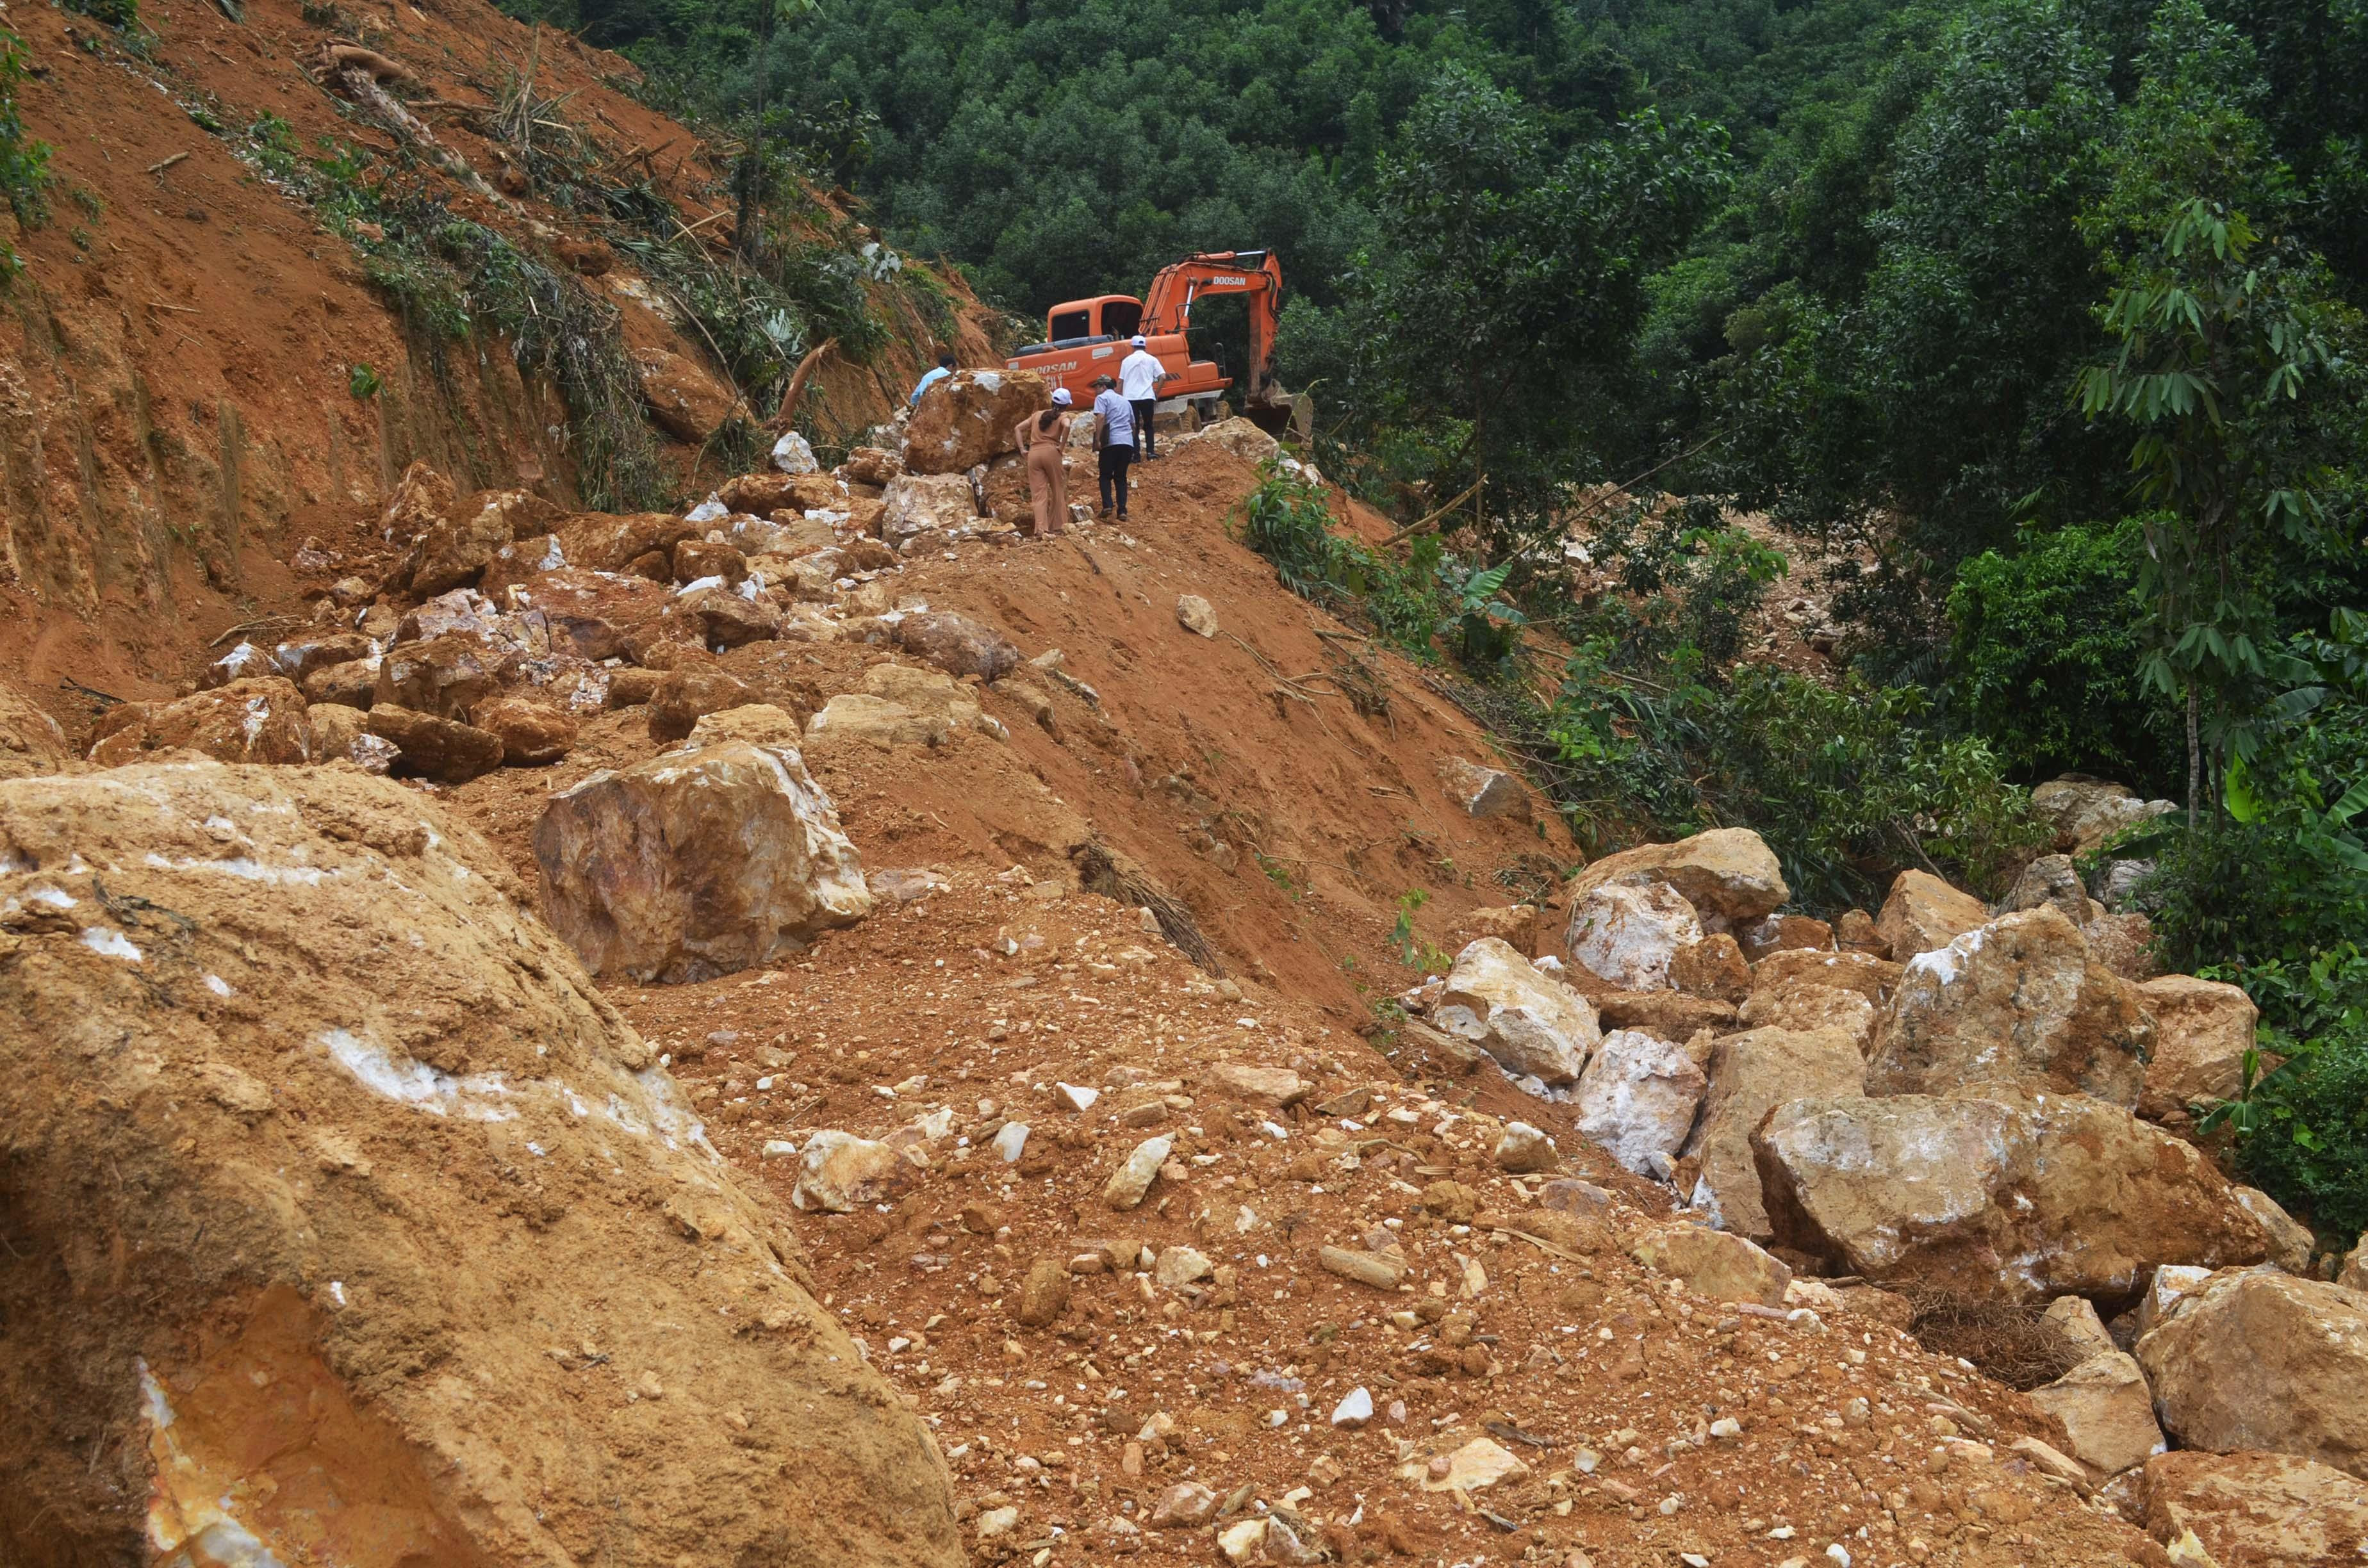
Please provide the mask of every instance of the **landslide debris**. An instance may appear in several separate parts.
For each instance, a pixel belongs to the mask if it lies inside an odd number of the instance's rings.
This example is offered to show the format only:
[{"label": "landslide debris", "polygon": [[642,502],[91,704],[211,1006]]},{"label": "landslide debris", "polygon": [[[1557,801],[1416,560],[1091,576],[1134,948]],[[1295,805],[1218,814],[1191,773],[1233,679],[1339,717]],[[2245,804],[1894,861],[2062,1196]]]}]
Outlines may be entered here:
[{"label": "landslide debris", "polygon": [[523,892],[474,830],[409,789],[351,770],[225,766],[204,762],[0,782],[0,1113],[7,1131],[0,1198],[10,1264],[0,1270],[1,1384],[16,1415],[0,1444],[0,1558],[31,1566],[114,1561],[542,1564],[561,1562],[726,1568],[758,1561],[882,1565],[962,1562],[939,1452],[809,1290],[806,1262],[781,1213],[721,1158],[653,1051],[521,903]]}]

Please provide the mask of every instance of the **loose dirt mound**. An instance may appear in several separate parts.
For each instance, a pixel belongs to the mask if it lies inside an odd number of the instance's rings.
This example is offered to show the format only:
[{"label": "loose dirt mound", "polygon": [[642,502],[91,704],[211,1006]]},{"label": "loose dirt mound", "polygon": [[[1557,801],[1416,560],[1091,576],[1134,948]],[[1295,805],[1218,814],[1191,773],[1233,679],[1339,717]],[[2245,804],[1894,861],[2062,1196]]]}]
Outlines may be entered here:
[{"label": "loose dirt mound", "polygon": [[519,911],[520,890],[477,836],[404,788],[339,770],[186,765],[0,783],[0,1124],[8,1128],[0,1210],[11,1267],[0,1271],[1,1385],[17,1416],[0,1439],[0,1559],[29,1568],[135,1560],[148,1545],[228,1562],[249,1533],[290,1562],[488,1564],[953,1563],[960,1561],[945,1469],[932,1443],[805,1289],[796,1241],[724,1165],[653,1054],[550,933]]}]

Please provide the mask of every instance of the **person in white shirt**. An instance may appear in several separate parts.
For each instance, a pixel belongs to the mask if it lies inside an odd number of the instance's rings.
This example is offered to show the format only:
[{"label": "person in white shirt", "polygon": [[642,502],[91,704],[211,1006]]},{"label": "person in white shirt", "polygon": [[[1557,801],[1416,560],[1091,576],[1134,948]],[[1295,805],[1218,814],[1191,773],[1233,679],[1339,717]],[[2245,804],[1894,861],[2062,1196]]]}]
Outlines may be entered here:
[{"label": "person in white shirt", "polygon": [[1132,338],[1133,352],[1121,363],[1119,380],[1121,396],[1131,403],[1133,419],[1134,441],[1141,461],[1155,460],[1154,412],[1158,384],[1170,378],[1157,357],[1149,352],[1145,336],[1138,335]]}]

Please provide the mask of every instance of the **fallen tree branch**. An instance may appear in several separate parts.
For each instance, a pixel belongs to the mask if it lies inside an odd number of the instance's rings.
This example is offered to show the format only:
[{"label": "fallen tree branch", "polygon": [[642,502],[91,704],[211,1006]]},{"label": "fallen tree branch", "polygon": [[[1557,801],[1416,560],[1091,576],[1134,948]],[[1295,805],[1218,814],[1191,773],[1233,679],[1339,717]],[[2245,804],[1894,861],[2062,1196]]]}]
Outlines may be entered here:
[{"label": "fallen tree branch", "polygon": [[837,338],[829,338],[812,349],[802,358],[793,373],[778,409],[767,427],[776,433],[788,431],[810,378],[823,358],[837,347]]}]

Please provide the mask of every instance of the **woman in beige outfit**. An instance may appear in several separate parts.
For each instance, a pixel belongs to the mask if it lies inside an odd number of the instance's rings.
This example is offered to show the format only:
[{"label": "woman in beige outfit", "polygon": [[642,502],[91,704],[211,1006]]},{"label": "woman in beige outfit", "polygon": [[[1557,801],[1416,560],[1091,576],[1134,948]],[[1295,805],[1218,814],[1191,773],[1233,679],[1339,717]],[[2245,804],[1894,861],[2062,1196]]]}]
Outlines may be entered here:
[{"label": "woman in beige outfit", "polygon": [[1064,532],[1068,514],[1064,452],[1071,420],[1068,411],[1074,400],[1066,388],[1059,388],[1053,394],[1053,406],[1030,418],[1015,429],[1015,439],[1026,460],[1033,510],[1033,526],[1030,536],[1039,539]]}]

